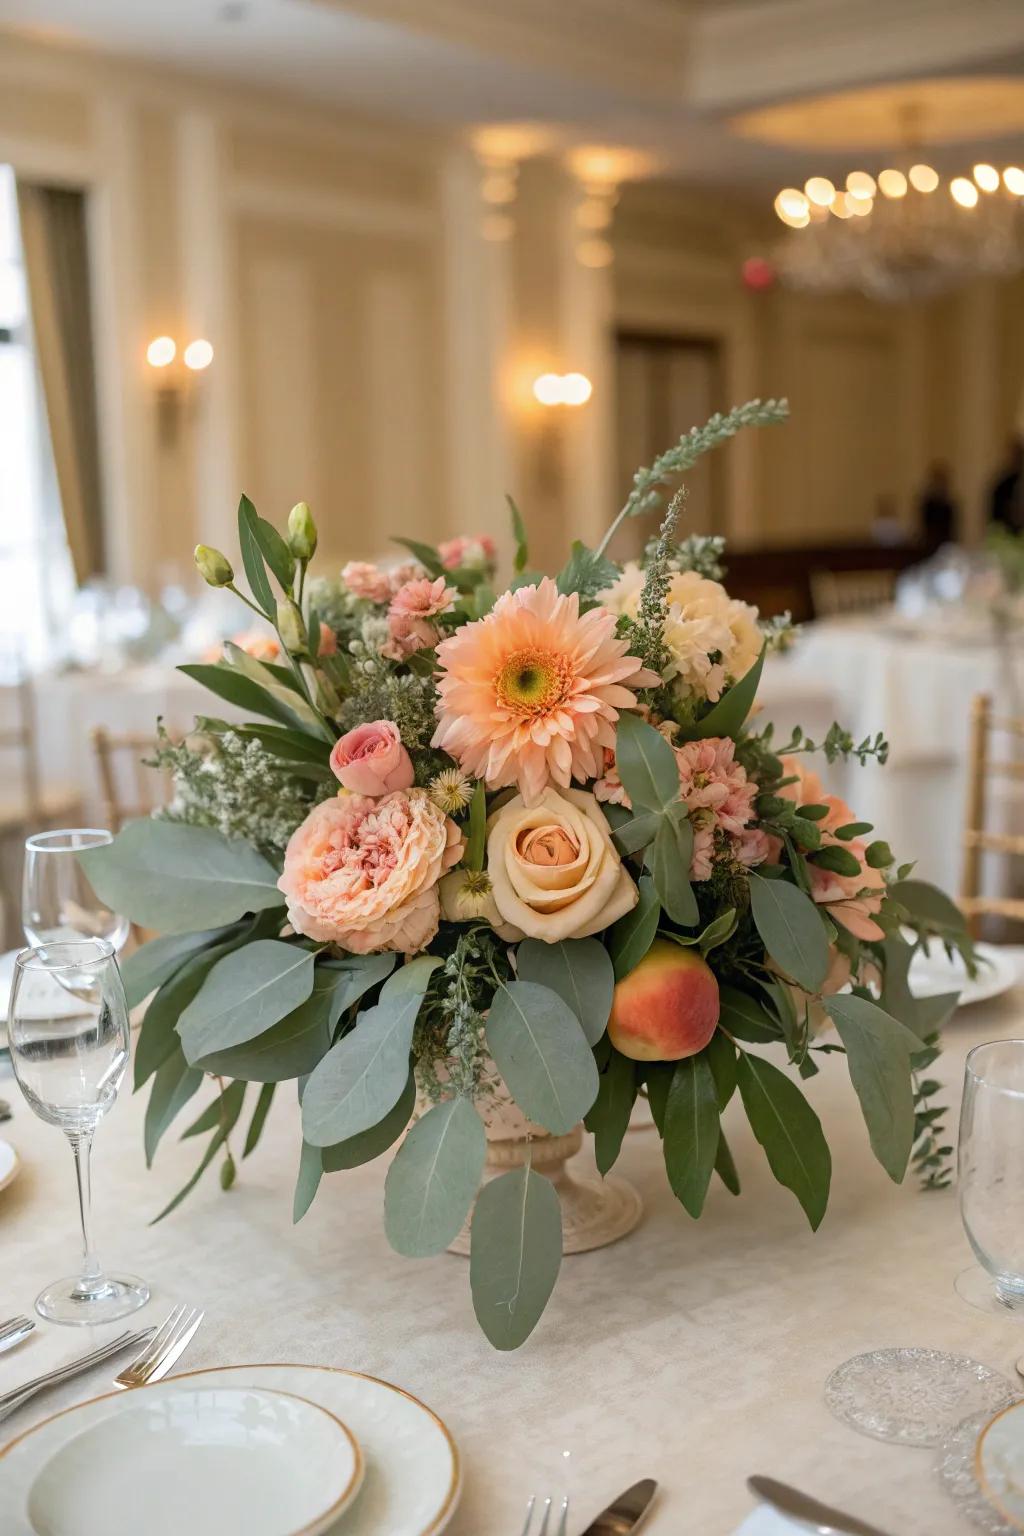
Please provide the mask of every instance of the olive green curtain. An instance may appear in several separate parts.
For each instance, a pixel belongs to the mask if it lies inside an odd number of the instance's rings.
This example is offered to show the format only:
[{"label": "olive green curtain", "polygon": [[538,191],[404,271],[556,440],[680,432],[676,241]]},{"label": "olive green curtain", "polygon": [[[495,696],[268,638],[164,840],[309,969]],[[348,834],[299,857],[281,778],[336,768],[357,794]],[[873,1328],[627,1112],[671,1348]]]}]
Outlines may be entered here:
[{"label": "olive green curtain", "polygon": [[104,569],[103,523],[85,197],[81,191],[50,186],[18,183],[18,205],[36,356],[46,405],[53,454],[68,543],[77,580],[80,584]]}]

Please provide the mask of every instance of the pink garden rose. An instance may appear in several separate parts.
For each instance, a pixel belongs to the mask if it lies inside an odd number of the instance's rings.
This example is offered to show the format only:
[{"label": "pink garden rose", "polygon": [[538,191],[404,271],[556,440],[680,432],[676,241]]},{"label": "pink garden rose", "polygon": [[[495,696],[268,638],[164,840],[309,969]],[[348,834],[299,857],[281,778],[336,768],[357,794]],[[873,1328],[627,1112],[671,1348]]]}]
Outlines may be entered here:
[{"label": "pink garden rose", "polygon": [[835,836],[836,830],[857,820],[856,815],[840,797],[824,793],[819,776],[795,757],[784,757],[782,761],[786,777],[796,776],[796,782],[781,788],[778,793],[798,805],[823,805],[828,807],[828,816],[817,822],[823,847],[834,845],[845,849],[860,862],[858,875],[842,876],[808,862],[812,897],[827,908],[830,916],[858,939],[870,941],[884,938],[884,931],[875,920],[885,893],[885,881],[882,871],[871,868],[866,861],[867,843],[859,838],[845,841]]},{"label": "pink garden rose", "polygon": [[389,638],[383,648],[383,653],[394,660],[403,660],[415,651],[435,645],[440,633],[430,620],[450,608],[457,594],[454,588],[447,586],[443,576],[432,581],[428,576],[406,581],[392,597],[388,612]]},{"label": "pink garden rose", "polygon": [[456,824],[434,805],[424,789],[409,789],[375,800],[359,795],[340,796],[318,804],[290,838],[278,886],[286,896],[289,921],[295,930],[317,941],[335,943],[355,954],[391,950],[413,955],[427,946],[437,932],[440,911],[438,881],[461,857],[462,836]]},{"label": "pink garden rose", "polygon": [[378,797],[410,788],[414,781],[414,768],[408,753],[402,743],[398,729],[391,721],[383,720],[356,726],[337,741],[330,756],[331,769],[345,789],[362,796]]},{"label": "pink garden rose", "polygon": [[354,596],[377,603],[386,603],[392,593],[388,573],[373,563],[358,561],[350,561],[341,570],[341,580]]},{"label": "pink garden rose", "polygon": [[438,547],[438,553],[442,564],[446,570],[454,570],[461,567],[478,568],[493,564],[496,559],[497,552],[494,540],[488,535],[483,534],[475,537],[459,536],[443,542]]}]

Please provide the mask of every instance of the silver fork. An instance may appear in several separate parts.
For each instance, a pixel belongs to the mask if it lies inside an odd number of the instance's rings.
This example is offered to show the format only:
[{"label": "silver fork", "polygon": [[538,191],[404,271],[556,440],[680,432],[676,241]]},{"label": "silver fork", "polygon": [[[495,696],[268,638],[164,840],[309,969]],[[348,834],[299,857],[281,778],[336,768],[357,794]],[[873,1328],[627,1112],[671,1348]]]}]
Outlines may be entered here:
[{"label": "silver fork", "polygon": [[174,1308],[140,1354],[114,1378],[115,1387],[124,1389],[137,1387],[160,1380],[165,1376],[187,1347],[198,1330],[204,1318],[204,1311],[181,1305]]},{"label": "silver fork", "polygon": [[15,1388],[0,1396],[0,1422],[42,1390],[68,1380],[126,1348],[148,1343],[154,1331],[151,1327],[134,1333],[126,1331],[90,1352]]},{"label": "silver fork", "polygon": [[534,1518],[535,1513],[540,1513],[540,1524],[536,1531],[535,1536],[552,1536],[566,1536],[569,1507],[569,1496],[565,1495],[559,1509],[557,1526],[550,1531],[550,1523],[553,1511],[553,1500],[549,1496],[538,1506],[537,1496],[531,1496],[527,1503],[526,1519],[521,1536],[534,1536]]},{"label": "silver fork", "polygon": [[31,1333],[36,1328],[34,1321],[23,1315],[9,1319],[0,1325],[0,1353],[13,1348]]}]

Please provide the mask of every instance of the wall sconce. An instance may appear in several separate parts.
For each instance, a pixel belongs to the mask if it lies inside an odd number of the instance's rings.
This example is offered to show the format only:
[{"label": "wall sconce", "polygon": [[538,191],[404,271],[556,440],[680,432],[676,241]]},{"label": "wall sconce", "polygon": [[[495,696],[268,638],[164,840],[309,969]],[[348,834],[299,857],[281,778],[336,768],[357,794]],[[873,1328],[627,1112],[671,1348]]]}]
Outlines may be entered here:
[{"label": "wall sconce", "polygon": [[194,376],[208,369],[214,358],[214,348],[206,338],[195,338],[185,345],[178,365],[178,348],[175,339],[165,334],[152,339],[146,349],[146,362],[153,371],[157,409],[158,431],[161,444],[166,447],[174,446],[179,434],[181,413]]},{"label": "wall sconce", "polygon": [[533,381],[532,391],[535,398],[544,407],[568,406],[575,407],[584,405],[590,398],[593,392],[592,382],[582,373],[574,372],[563,375],[550,372],[539,376]]}]

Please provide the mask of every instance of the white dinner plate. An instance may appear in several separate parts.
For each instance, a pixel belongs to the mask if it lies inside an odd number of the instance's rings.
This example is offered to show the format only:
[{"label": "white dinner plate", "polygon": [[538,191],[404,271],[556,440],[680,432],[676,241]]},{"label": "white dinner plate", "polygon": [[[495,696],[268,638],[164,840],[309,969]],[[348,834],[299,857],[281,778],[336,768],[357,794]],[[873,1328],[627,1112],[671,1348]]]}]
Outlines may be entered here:
[{"label": "white dinner plate", "polygon": [[959,1007],[969,1006],[998,996],[1012,988],[1017,983],[1017,969],[1011,957],[999,946],[981,943],[974,946],[979,968],[976,977],[970,978],[959,954],[950,961],[938,941],[933,941],[927,953],[923,950],[916,953],[911,962],[908,979],[912,993],[917,997],[928,997],[956,991],[960,992]]},{"label": "white dinner plate", "polygon": [[7,1141],[0,1139],[0,1190],[6,1188],[16,1177],[20,1169],[20,1162],[17,1152]]},{"label": "white dinner plate", "polygon": [[[245,1531],[246,1536],[319,1536],[335,1524],[357,1494],[363,1473],[361,1452],[345,1424],[324,1408],[295,1395],[255,1388],[171,1382],[122,1394],[118,1408],[72,1433],[38,1471],[27,1493],[26,1516],[34,1536],[173,1536],[222,1536],[229,1530]],[[83,1414],[72,1411],[67,1420],[72,1430]]]},{"label": "white dinner plate", "polygon": [[1017,1402],[996,1415],[982,1430],[978,1439],[975,1460],[975,1468],[979,1485],[985,1495],[1012,1527],[1024,1531],[1024,1402]]},{"label": "white dinner plate", "polygon": [[[364,1482],[351,1508],[328,1528],[329,1536],[438,1536],[454,1513],[460,1489],[459,1455],[444,1423],[416,1398],[376,1378],[323,1366],[282,1364],[235,1366],[185,1373],[167,1381],[185,1388],[234,1387],[293,1393],[332,1413],[348,1427],[364,1455]],[[72,1437],[124,1410],[125,1394],[114,1392],[50,1417],[0,1451],[0,1529],[4,1536],[37,1536],[26,1515],[29,1491],[45,1463]],[[111,1485],[114,1499],[119,1484]],[[175,1464],[168,1458],[168,1472]]]},{"label": "white dinner plate", "polygon": [[[19,1006],[25,1018],[70,1017],[81,1013],[81,1003],[51,977],[37,969],[28,969],[19,996]],[[5,1043],[8,1008],[14,972],[14,961],[21,950],[12,950],[0,955],[0,1044]]]}]

